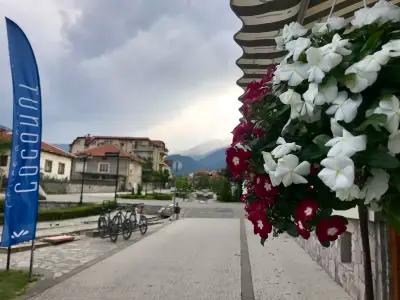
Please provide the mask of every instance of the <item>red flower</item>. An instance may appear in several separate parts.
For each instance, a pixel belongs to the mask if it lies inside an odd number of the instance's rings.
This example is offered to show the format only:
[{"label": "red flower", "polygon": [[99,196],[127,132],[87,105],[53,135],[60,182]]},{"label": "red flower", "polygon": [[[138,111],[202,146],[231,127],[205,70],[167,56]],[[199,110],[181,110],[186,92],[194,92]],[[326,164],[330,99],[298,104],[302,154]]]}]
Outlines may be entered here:
[{"label": "red flower", "polygon": [[258,211],[253,214],[251,220],[249,217],[249,220],[253,223],[254,229],[254,235],[259,234],[261,238],[267,238],[269,233],[272,231],[272,224],[267,220],[266,215],[266,211],[264,210],[260,210]]},{"label": "red flower", "polygon": [[233,129],[232,134],[233,134],[232,145],[239,143],[242,143],[247,140],[245,139],[250,139],[251,135],[252,134],[254,125],[252,123],[246,122],[241,122]]},{"label": "red flower", "polygon": [[252,112],[251,105],[247,103],[244,103],[239,109],[239,110],[246,119],[249,119],[251,115]]},{"label": "red flower", "polygon": [[308,239],[310,236],[310,227],[307,223],[300,220],[296,220],[295,225],[296,223],[296,228],[300,236],[301,235],[304,239]]},{"label": "red flower", "polygon": [[247,104],[256,102],[263,96],[271,92],[271,87],[267,84],[270,83],[273,77],[276,67],[276,65],[270,65],[267,69],[266,73],[260,81],[254,81],[249,83],[243,96],[243,103]]},{"label": "red flower", "polygon": [[237,145],[229,147],[226,151],[226,159],[227,165],[233,177],[241,177],[246,170],[247,172],[248,166],[248,159],[251,157],[252,153],[251,151],[244,149],[244,147],[238,147],[238,145]]},{"label": "red flower", "polygon": [[255,193],[258,197],[263,198],[268,198],[272,199],[277,195],[278,191],[277,187],[272,186],[269,176],[264,174],[259,174],[254,177],[254,185]]},{"label": "red flower", "polygon": [[325,243],[328,241],[335,241],[338,237],[341,234],[346,231],[348,222],[344,217],[335,215],[321,220],[318,223],[316,229],[316,234],[318,238],[321,243]]},{"label": "red flower", "polygon": [[316,215],[319,207],[318,203],[314,200],[310,198],[306,198],[299,203],[296,209],[295,215],[295,219],[298,220],[305,221],[309,221],[313,219]]},{"label": "red flower", "polygon": [[263,96],[268,92],[270,91],[269,87],[265,85],[265,83],[261,81],[253,81],[248,84],[245,92],[243,96],[243,102],[248,104],[256,102]]},{"label": "red flower", "polygon": [[253,127],[252,134],[256,137],[260,137],[264,135],[265,133],[265,132],[262,128],[258,127],[254,126],[256,127]]}]

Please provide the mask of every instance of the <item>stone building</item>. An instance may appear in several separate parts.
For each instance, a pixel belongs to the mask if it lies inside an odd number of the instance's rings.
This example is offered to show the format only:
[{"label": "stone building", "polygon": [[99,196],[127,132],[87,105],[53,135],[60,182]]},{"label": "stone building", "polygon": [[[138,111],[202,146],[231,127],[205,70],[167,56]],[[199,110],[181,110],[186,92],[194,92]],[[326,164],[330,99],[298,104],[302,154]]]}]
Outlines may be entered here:
[{"label": "stone building", "polygon": [[112,145],[127,153],[136,155],[143,159],[152,163],[152,167],[154,171],[158,171],[169,170],[169,167],[165,160],[168,153],[168,150],[163,141],[156,140],[152,140],[146,137],[131,137],[109,136],[95,136],[87,135],[82,137],[78,137],[70,144],[70,152],[73,153],[83,152],[83,151],[105,145]]},{"label": "stone building", "polygon": [[93,147],[78,153],[76,153],[76,156],[73,162],[72,173],[72,178],[73,182],[80,182],[84,175],[85,186],[96,186],[104,188],[104,186],[109,186],[111,191],[116,183],[117,168],[118,170],[118,190],[133,190],[137,191],[138,186],[142,184],[142,166],[145,161],[135,154],[131,154],[121,150],[115,146],[110,144],[106,144],[98,147]]},{"label": "stone building", "polygon": [[[72,161],[74,157],[72,154],[66,152],[58,147],[42,141],[41,148],[40,171],[44,178],[60,180],[67,181],[70,179],[71,171]],[[10,160],[10,150],[8,152],[0,156],[0,171],[6,178],[8,175]],[[6,140],[11,141],[11,132],[7,131],[0,131],[0,140]]]}]

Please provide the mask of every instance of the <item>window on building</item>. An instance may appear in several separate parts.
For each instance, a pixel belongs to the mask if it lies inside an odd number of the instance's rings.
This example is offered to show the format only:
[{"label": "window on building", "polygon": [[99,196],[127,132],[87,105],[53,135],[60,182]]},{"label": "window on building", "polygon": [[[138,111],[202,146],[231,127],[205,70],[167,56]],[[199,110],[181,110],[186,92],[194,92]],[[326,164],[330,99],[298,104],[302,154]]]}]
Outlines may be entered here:
[{"label": "window on building", "polygon": [[1,155],[0,158],[0,166],[2,167],[6,167],[7,165],[8,160],[8,156],[6,155]]},{"label": "window on building", "polygon": [[351,263],[352,261],[352,235],[350,232],[346,232],[340,236],[340,250],[341,262],[344,263]]},{"label": "window on building", "polygon": [[99,163],[98,168],[99,173],[108,173],[110,172],[109,168],[110,170],[110,164],[108,163]]},{"label": "window on building", "polygon": [[59,163],[58,166],[58,173],[59,175],[63,175],[65,172],[65,164],[63,163]]},{"label": "window on building", "polygon": [[45,172],[50,173],[51,173],[52,169],[52,163],[54,163],[50,160],[45,160]]}]

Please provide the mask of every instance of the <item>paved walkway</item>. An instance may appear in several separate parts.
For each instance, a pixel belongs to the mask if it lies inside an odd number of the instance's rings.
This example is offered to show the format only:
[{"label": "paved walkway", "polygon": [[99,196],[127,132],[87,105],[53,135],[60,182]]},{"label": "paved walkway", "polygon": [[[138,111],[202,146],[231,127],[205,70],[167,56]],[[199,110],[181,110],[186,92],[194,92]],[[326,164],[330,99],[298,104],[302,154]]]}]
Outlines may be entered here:
[{"label": "paved walkway", "polygon": [[[114,299],[149,300],[157,299],[170,300],[203,300],[233,300],[237,299],[260,300],[349,300],[350,298],[290,237],[268,240],[265,247],[261,246],[258,238],[254,237],[248,223],[241,232],[247,232],[247,239],[240,238],[240,221],[236,218],[194,218],[180,220],[159,230],[155,233],[96,264],[38,295],[35,299],[46,300]],[[243,286],[254,290],[254,298],[243,298],[240,291]],[[246,265],[246,252],[241,251],[241,247],[247,240],[250,264]],[[243,269],[249,270],[251,266],[251,271],[248,275]]]},{"label": "paved walkway", "polygon": [[[41,280],[56,279],[94,260],[130,245],[142,237],[139,232],[134,232],[129,240],[125,241],[120,237],[116,243],[112,243],[108,238],[103,239],[87,237],[84,235],[75,235],[76,240],[72,242],[58,245],[39,248],[35,250],[34,263],[34,272],[43,276]],[[11,254],[11,269],[29,269],[30,251],[24,251]],[[163,224],[150,225],[146,234],[150,234],[161,228]],[[0,253],[0,267],[6,266],[6,253]],[[54,234],[61,233],[65,227],[61,227],[48,232]],[[69,222],[74,223],[71,220]]]}]

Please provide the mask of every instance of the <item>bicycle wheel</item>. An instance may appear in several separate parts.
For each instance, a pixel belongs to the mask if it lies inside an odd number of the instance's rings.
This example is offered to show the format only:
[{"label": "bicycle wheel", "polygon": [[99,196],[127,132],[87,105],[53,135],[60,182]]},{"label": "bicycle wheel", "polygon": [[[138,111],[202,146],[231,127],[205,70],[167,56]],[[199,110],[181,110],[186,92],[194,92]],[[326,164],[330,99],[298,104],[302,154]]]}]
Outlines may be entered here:
[{"label": "bicycle wheel", "polygon": [[139,221],[139,229],[141,234],[144,235],[147,231],[148,226],[147,219],[145,216],[141,216],[140,220]]},{"label": "bicycle wheel", "polygon": [[104,216],[100,216],[98,220],[98,231],[101,238],[104,238],[106,236],[107,232],[107,228],[108,228],[107,224],[107,220],[106,219]]},{"label": "bicycle wheel", "polygon": [[124,240],[128,240],[131,236],[132,232],[132,221],[128,219],[125,219],[122,225],[122,235]]},{"label": "bicycle wheel", "polygon": [[115,243],[117,241],[119,232],[119,228],[118,224],[115,224],[115,223],[111,221],[109,225],[109,232],[110,240]]}]

